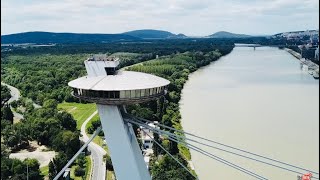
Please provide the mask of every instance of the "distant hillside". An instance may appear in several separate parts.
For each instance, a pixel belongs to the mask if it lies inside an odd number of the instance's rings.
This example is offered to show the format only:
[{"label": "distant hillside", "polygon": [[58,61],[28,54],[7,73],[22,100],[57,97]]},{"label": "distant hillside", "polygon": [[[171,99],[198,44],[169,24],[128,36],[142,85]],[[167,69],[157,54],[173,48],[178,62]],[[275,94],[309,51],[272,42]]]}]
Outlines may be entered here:
[{"label": "distant hillside", "polygon": [[176,35],[175,34],[175,38],[187,38],[189,37],[181,33],[180,33]]},{"label": "distant hillside", "polygon": [[177,35],[167,31],[157,30],[147,29],[143,29],[145,30],[136,30],[123,33],[124,34],[139,38],[146,39],[160,39],[177,38],[185,38],[188,37],[183,34],[179,34]]},{"label": "distant hillside", "polygon": [[208,37],[213,38],[246,38],[251,37],[253,36],[242,34],[237,34],[224,31],[221,31],[217,32],[213,34],[208,36]]},{"label": "distant hillside", "polygon": [[297,31],[283,32],[272,35],[275,36],[280,36],[295,35],[293,34],[298,35],[306,35],[308,36],[313,35],[317,35],[319,34],[319,30],[305,30],[303,31]]},{"label": "distant hillside", "polygon": [[24,32],[26,33],[21,33],[6,35],[2,35],[1,38],[1,44],[20,43],[89,43],[107,42],[120,41],[130,41],[137,40],[141,39],[139,38],[124,34],[93,34],[71,33],[63,33],[41,32]]}]

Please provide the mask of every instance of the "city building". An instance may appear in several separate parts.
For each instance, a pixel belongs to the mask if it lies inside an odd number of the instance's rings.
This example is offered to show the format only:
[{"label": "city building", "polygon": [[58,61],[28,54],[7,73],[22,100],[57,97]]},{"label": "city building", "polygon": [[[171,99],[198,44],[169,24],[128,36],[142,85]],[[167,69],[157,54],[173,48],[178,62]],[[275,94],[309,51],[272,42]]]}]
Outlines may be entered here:
[{"label": "city building", "polygon": [[[140,130],[141,141],[142,139],[142,144],[144,149],[152,149],[153,143],[152,139],[151,138],[155,137],[153,136],[153,132],[150,130],[141,126],[140,125],[141,132]],[[148,123],[148,126],[150,126],[157,129],[161,129],[153,123]],[[154,122],[157,123],[157,121]]]}]

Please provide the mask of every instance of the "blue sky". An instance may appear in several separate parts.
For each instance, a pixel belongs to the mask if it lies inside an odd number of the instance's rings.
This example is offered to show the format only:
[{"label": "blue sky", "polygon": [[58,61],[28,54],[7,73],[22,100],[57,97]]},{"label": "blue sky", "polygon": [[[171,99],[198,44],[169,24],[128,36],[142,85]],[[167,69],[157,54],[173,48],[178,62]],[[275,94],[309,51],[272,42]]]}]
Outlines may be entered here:
[{"label": "blue sky", "polygon": [[266,35],[289,31],[313,29],[319,29],[319,0],[135,0],[137,1],[129,0],[1,0],[1,35],[8,34],[31,31],[67,32],[90,33],[119,33],[139,29],[153,29],[166,30],[175,33],[182,33],[192,36],[199,36],[208,35],[222,30],[231,32],[258,35]]}]

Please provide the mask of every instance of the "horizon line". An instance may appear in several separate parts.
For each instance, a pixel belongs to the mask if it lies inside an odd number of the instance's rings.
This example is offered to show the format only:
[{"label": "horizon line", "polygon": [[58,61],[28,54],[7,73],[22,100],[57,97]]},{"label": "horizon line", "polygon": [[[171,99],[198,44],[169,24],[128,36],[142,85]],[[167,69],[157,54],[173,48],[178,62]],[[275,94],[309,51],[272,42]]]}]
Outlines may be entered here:
[{"label": "horizon line", "polygon": [[204,37],[209,36],[218,32],[226,32],[236,34],[248,35],[255,36],[270,36],[281,33],[293,32],[306,31],[319,31],[319,29],[308,29],[308,28],[304,30],[300,30],[284,31],[271,34],[263,34],[265,33],[259,34],[241,33],[237,33],[225,30],[217,31],[214,33],[207,35],[187,35],[183,33],[176,33],[176,34],[170,31],[159,29],[139,29],[131,30],[119,33],[112,33],[92,32],[61,32],[45,31],[37,30],[29,31],[25,31],[13,33],[3,34],[1,32],[1,36],[18,34],[25,33],[35,32],[54,33],[61,33],[80,34],[108,34],[113,35],[122,34],[133,31],[146,30],[165,31],[176,35],[179,34],[184,34],[185,36],[192,37]]}]

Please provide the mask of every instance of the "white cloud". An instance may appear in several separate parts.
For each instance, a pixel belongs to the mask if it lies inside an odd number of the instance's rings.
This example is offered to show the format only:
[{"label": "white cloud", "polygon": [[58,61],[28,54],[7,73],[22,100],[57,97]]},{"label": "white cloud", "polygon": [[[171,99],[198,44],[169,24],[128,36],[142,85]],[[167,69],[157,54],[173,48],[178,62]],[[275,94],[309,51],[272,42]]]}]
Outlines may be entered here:
[{"label": "white cloud", "polygon": [[235,1],[229,0],[156,0],[152,1],[148,0],[139,0],[133,1],[125,0],[121,1],[113,0],[51,0],[47,1],[35,0],[24,1],[22,0],[5,0],[1,2],[1,33],[4,34],[26,31],[77,32],[100,33],[115,33],[124,32],[129,30],[150,28],[166,30],[176,33],[184,33],[188,35],[208,35],[220,30],[224,30],[241,33],[258,34],[270,34],[283,31],[295,30],[318,27],[319,13],[319,4],[318,0],[250,0]]}]

